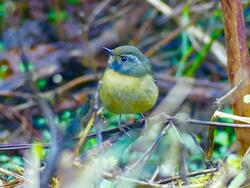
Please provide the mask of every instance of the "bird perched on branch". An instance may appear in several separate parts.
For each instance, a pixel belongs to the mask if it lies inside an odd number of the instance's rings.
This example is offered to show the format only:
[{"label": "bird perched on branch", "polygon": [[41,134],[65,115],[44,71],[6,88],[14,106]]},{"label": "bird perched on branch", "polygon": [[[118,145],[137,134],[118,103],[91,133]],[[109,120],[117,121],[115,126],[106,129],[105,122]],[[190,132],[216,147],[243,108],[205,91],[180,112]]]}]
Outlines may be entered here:
[{"label": "bird perched on branch", "polygon": [[150,110],[155,104],[157,100],[158,96],[158,89],[155,83],[152,72],[150,63],[147,57],[142,54],[136,47],[130,46],[121,46],[112,50],[105,47],[104,48],[110,56],[109,58],[107,67],[101,79],[101,84],[99,94],[102,104],[105,107],[111,112],[117,114],[128,114],[139,113],[141,114]]}]

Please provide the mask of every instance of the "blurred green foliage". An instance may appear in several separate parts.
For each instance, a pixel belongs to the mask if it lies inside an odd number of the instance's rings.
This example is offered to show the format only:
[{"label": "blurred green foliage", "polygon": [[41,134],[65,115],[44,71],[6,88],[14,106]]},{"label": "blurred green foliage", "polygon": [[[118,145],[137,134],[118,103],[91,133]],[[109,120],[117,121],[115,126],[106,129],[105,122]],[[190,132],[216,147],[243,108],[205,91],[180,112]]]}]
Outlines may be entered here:
[{"label": "blurred green foliage", "polygon": [[[222,12],[218,9],[212,10],[212,16],[210,18],[202,20],[197,23],[205,28],[212,27],[208,31],[210,34],[210,39],[209,43],[203,45],[201,49],[196,52],[192,46],[187,31],[183,31],[175,41],[163,47],[162,51],[166,52],[167,56],[167,61],[163,61],[163,64],[168,64],[176,66],[175,76],[187,76],[194,77],[202,65],[214,41],[222,36],[222,32],[221,25],[218,25],[218,21],[222,21]],[[228,154],[228,149],[236,139],[235,137],[234,130],[229,128],[221,128],[215,130],[215,145],[214,158],[217,160],[225,158]],[[122,163],[132,159],[138,158],[138,153],[129,153],[130,145],[140,136],[136,133],[130,138],[125,134],[116,141],[108,152]],[[193,171],[205,166],[203,162],[204,158],[199,147],[193,143],[193,139],[188,136],[183,134],[184,142],[189,145],[188,162],[189,170]],[[24,160],[18,155],[9,155],[5,153],[0,153],[0,167],[8,169],[13,169],[24,166]],[[171,141],[170,136],[168,135],[163,138],[162,143],[163,143],[149,159],[149,164],[145,166],[145,172],[153,172],[159,161],[163,160],[161,155],[157,155],[158,151],[160,153],[166,152],[165,144],[168,145]],[[47,13],[47,17],[50,22],[55,25],[59,22],[65,21],[68,16],[66,9],[57,10],[52,7]],[[58,114],[58,118],[60,123],[60,129],[65,130],[72,119],[75,118],[77,109],[66,109]],[[36,128],[42,132],[42,138],[45,142],[49,142],[51,139],[51,135],[46,128],[47,124],[46,118],[39,116],[33,118],[33,122]],[[102,121],[102,129],[105,130],[117,127],[119,116],[111,113],[104,109],[103,114],[105,121]],[[0,23],[4,23],[4,19],[9,15],[11,11],[15,9],[15,5],[10,1],[3,2],[0,2]],[[189,6],[184,6],[180,18],[181,25],[186,25],[192,19]],[[131,115],[123,115],[121,119],[123,123],[137,122],[141,118],[139,114],[133,114]],[[84,147],[81,152],[85,152],[97,145],[95,137],[87,140]],[[48,80],[44,79],[38,79],[36,82],[36,86],[42,91],[46,89],[49,84]],[[228,160],[231,165],[239,169],[239,162],[238,158],[234,156],[230,156]],[[34,147],[32,151],[42,159],[44,155],[42,147]],[[4,78],[4,76],[10,67],[6,65],[2,65],[0,68],[0,78]],[[102,182],[101,187],[113,187],[112,183],[106,180]],[[67,0],[66,3],[73,5],[78,5],[81,0]],[[224,118],[218,118],[220,122],[232,123],[232,121]],[[246,13],[246,20],[250,21],[250,12],[247,8]],[[23,73],[25,69],[24,64],[19,64],[19,70]],[[231,108],[229,107],[223,109],[223,112],[232,113]],[[29,69],[33,70],[34,68],[32,63],[29,63]],[[1,41],[0,42],[0,50],[1,52],[4,48]],[[95,133],[95,128],[92,128],[91,133]],[[164,28],[165,34],[170,32]],[[152,12],[147,12],[147,14],[153,15]],[[201,138],[197,141],[201,144]],[[250,47],[250,42],[247,43]]]},{"label": "blurred green foliage", "polygon": [[52,10],[48,13],[48,17],[49,21],[55,24],[56,23],[59,21],[62,21],[66,19],[67,13],[66,11],[62,10],[58,11],[54,10]]}]

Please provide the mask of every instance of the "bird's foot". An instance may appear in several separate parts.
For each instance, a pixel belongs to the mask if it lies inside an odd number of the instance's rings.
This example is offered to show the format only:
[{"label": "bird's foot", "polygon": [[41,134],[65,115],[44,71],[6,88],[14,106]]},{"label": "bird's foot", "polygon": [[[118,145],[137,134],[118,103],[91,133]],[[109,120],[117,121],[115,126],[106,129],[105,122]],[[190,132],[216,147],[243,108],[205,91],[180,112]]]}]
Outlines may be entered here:
[{"label": "bird's foot", "polygon": [[141,117],[144,121],[145,128],[147,128],[147,119],[142,112],[140,115]]},{"label": "bird's foot", "polygon": [[125,128],[130,129],[127,127],[122,125],[117,127],[119,128],[121,132],[125,133],[128,137],[131,137],[129,133],[125,130]]},{"label": "bird's foot", "polygon": [[131,137],[127,131],[126,132],[125,128],[128,129],[130,128],[125,126],[127,125],[122,124],[121,121],[121,114],[119,117],[118,124],[118,128],[119,128],[121,132],[125,133],[128,137]]}]

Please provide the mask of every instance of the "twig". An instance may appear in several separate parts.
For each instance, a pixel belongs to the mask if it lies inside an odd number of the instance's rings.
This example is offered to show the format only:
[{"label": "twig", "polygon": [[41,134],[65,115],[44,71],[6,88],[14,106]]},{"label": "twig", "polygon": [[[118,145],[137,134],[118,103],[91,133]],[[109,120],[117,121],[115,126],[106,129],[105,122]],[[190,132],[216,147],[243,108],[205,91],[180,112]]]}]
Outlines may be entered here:
[{"label": "twig", "polygon": [[2,168],[0,168],[0,172],[1,172],[8,175],[16,178],[20,180],[24,181],[24,177],[20,175],[6,169]]},{"label": "twig", "polygon": [[[171,120],[172,121],[180,123],[191,124],[198,126],[209,126],[220,127],[239,128],[250,128],[250,124],[244,124],[228,123],[216,122],[199,120],[197,119],[189,119],[191,118],[186,119],[180,118],[182,117],[164,115],[165,117],[165,121],[167,122]],[[4,144],[0,145],[0,151],[11,150],[25,149],[29,149],[34,145],[32,144]],[[106,136],[112,134],[119,133],[122,131],[118,128],[115,128],[111,129],[102,131],[102,135]],[[134,123],[127,125],[123,127],[124,129],[139,128],[141,129],[142,128],[144,124],[142,120],[140,123],[135,125]],[[87,138],[92,138],[96,137],[96,133],[95,133],[87,135]],[[49,143],[42,143],[43,147],[47,148],[51,147]],[[150,120],[157,119],[159,115],[149,118]],[[76,138],[73,140],[77,140],[81,138]],[[57,142],[58,145],[61,142]]]},{"label": "twig", "polygon": [[[226,56],[224,52],[225,47],[221,45],[218,41],[214,41],[211,48],[212,53],[216,56],[220,63],[221,62],[224,66],[227,64],[226,60]],[[146,0],[151,4],[157,9],[165,15],[169,17],[170,16],[173,14],[173,9],[167,5],[164,1],[160,0]],[[188,29],[189,34],[190,34],[201,40],[205,43],[207,43],[211,40],[209,35],[208,35],[205,33],[200,29],[194,26],[190,26]],[[222,50],[222,54],[221,52]]]},{"label": "twig", "polygon": [[24,182],[21,180],[18,180],[14,181],[0,185],[1,188],[10,188],[17,187],[17,186],[22,184]]},{"label": "twig", "polygon": [[34,99],[34,96],[32,94],[28,93],[19,92],[15,91],[0,91],[0,96],[2,96],[15,97],[20,98],[18,97],[23,98],[27,100]]},{"label": "twig", "polygon": [[[29,149],[33,147],[35,145],[33,144],[0,144],[0,151],[14,150],[18,150]],[[115,128],[111,129],[102,131],[102,134],[106,137],[110,135],[111,134],[124,133],[119,129],[121,128]],[[135,129],[142,129],[144,125],[144,121],[142,121],[138,124],[134,124],[134,123],[124,126],[123,129],[125,129],[125,130],[134,128]],[[95,132],[87,135],[87,139],[93,138],[97,137]],[[51,144],[49,143],[41,143],[44,148],[50,148],[51,146]],[[81,138],[77,137],[79,138],[75,138],[72,140],[78,140]],[[58,141],[57,144],[63,143],[62,142],[62,141]]]},{"label": "twig", "polygon": [[184,185],[187,185],[188,183],[187,177],[188,169],[187,165],[186,156],[187,151],[185,150],[187,150],[183,144],[182,143],[181,158],[181,173],[180,171],[181,176],[181,180],[182,180]]},{"label": "twig", "polygon": [[127,6],[123,8],[116,12],[115,13],[114,15],[108,16],[98,19],[93,23],[92,24],[93,27],[96,27],[100,25],[111,21],[127,13],[135,7],[133,6]]},{"label": "twig", "polygon": [[238,84],[237,84],[224,95],[221,97],[216,99],[215,104],[214,104],[216,108],[216,110],[219,110],[223,104],[223,101],[232,96],[233,93],[239,89],[240,86],[241,88],[243,81],[244,80],[240,80]]},{"label": "twig", "polygon": [[[218,96],[222,94],[219,94],[229,87],[230,86],[224,83],[213,82],[205,80],[200,80],[198,79],[194,81],[194,88],[191,92],[188,98],[189,100],[197,102],[206,100],[211,98],[215,98],[216,97],[215,93],[218,92]],[[40,96],[44,98],[48,98],[55,97],[57,94],[60,98],[60,95],[64,94],[80,85],[85,83],[97,81],[100,75],[99,74],[97,78],[95,74],[88,74],[76,78],[57,88],[53,90],[41,93],[39,93]],[[158,85],[162,93],[167,93],[177,81],[181,81],[187,83],[188,85],[188,81],[182,78],[177,78],[172,76],[168,76],[160,74],[155,75]],[[12,107],[14,111],[20,111],[37,105],[36,101],[32,100],[30,100],[30,101],[22,103]],[[24,95],[28,94],[29,95],[28,93],[23,93]],[[4,93],[8,92],[9,91],[4,91]]]},{"label": "twig", "polygon": [[249,188],[250,184],[250,183],[248,183],[244,185],[239,188]]},{"label": "twig", "polygon": [[154,183],[154,182],[160,171],[160,167],[158,165],[152,176],[150,180],[149,179],[149,183]]},{"label": "twig", "polygon": [[87,31],[88,31],[91,26],[94,22],[97,15],[101,13],[100,12],[108,6],[111,0],[105,0],[103,1],[96,6],[95,8],[91,13],[87,20],[87,28],[88,26]]},{"label": "twig", "polygon": [[59,35],[59,39],[62,40],[64,39],[64,30],[62,28],[62,19],[60,14],[61,10],[60,1],[58,0],[54,0],[53,3],[55,8],[56,14],[57,15],[56,18],[56,25],[57,31]]},{"label": "twig", "polygon": [[99,121],[98,112],[100,106],[99,105],[99,92],[101,85],[101,80],[99,80],[95,94],[94,99],[94,108],[93,106],[94,114],[94,122],[96,130],[97,142],[99,149],[101,150],[103,149],[102,140],[103,142],[102,135],[102,131],[101,122]]},{"label": "twig", "polygon": [[187,119],[179,118],[175,116],[169,116],[165,118],[168,120],[177,121],[178,121],[178,122],[194,124],[195,125],[207,126],[222,127],[239,128],[250,128],[250,124],[242,124],[230,123],[214,122],[210,121],[206,121],[194,119],[189,118]]},{"label": "twig", "polygon": [[160,185],[154,184],[143,181],[138,180],[122,176],[113,175],[113,174],[106,172],[104,172],[103,175],[104,178],[109,179],[115,179],[129,182],[134,183],[138,185],[144,186],[157,187],[163,187]]},{"label": "twig", "polygon": [[144,35],[145,37],[145,31],[149,32],[147,31],[149,30],[150,32],[151,25],[153,24],[154,18],[155,18],[157,14],[156,10],[153,10],[150,16],[140,27],[139,29],[138,27],[138,32],[136,32],[132,38],[133,43],[135,43],[135,44],[139,42],[142,38]]},{"label": "twig", "polygon": [[184,183],[184,185],[187,185],[188,183],[187,179],[187,175],[188,169],[186,161],[186,151],[187,153],[184,142],[179,132],[171,120],[170,123],[171,126],[175,131],[179,141],[180,141],[181,153],[181,169],[180,173],[181,175],[181,179]]},{"label": "twig", "polygon": [[[177,180],[181,178],[180,176],[176,176],[171,178],[161,180],[154,183],[147,182],[130,178],[127,177],[114,175],[108,172],[104,172],[103,175],[104,178],[109,179],[116,179],[121,181],[125,181],[137,184],[138,185],[150,187],[157,187],[161,188],[165,187],[169,187],[169,185],[164,185]],[[193,172],[188,174],[187,177],[193,177],[201,175],[213,173],[219,170],[217,169],[219,168],[211,168],[213,169],[209,169],[198,171]],[[194,187],[202,187],[205,185],[203,184],[196,184],[197,186],[188,185],[189,188]],[[182,186],[185,187],[187,186]]]},{"label": "twig", "polygon": [[236,115],[230,114],[224,112],[218,111],[217,110],[214,114],[214,118],[218,118],[218,117],[230,119],[238,122],[247,123],[249,124],[250,122],[250,117],[245,117]]},{"label": "twig", "polygon": [[216,4],[216,1],[212,1],[212,2],[203,3],[199,4],[196,4],[190,7],[190,12],[204,13],[204,11],[214,8]]},{"label": "twig", "polygon": [[33,100],[26,102],[16,105],[12,107],[14,111],[20,111],[33,107],[37,105],[37,103]]},{"label": "twig", "polygon": [[93,113],[86,127],[82,133],[80,135],[80,139],[74,151],[74,158],[77,156],[87,137],[88,133],[89,133],[92,126],[94,122],[94,115]]},{"label": "twig", "polygon": [[[20,150],[29,149],[33,147],[34,146],[36,145],[34,144],[1,144],[0,147],[0,151],[5,151],[16,150]],[[42,143],[42,146],[45,148],[49,148],[51,145],[48,143]]]},{"label": "twig", "polygon": [[[218,171],[218,168],[210,168],[212,169],[207,169],[198,171],[192,172],[188,174],[187,173],[187,177],[193,177],[201,175],[213,173]],[[166,184],[177,180],[181,178],[181,176],[177,175],[179,176],[176,176],[174,177],[161,180],[160,180],[154,183],[161,184]]]},{"label": "twig", "polygon": [[147,0],[148,2],[154,6],[163,13],[167,15],[167,16],[171,16],[169,15],[172,14],[173,10],[163,2],[158,0]]},{"label": "twig", "polygon": [[[0,110],[3,114],[7,114],[5,113],[8,112],[15,115],[16,118],[20,121],[21,125],[20,129],[18,130],[23,131],[26,127],[26,130],[30,130],[34,135],[35,136],[39,138],[40,138],[40,136],[38,132],[34,129],[32,125],[25,116],[23,116],[20,112],[16,111],[12,108],[5,105],[0,104]],[[13,137],[18,135],[17,134],[17,132],[14,132],[15,134],[12,135]],[[5,116],[8,117],[8,115]]]},{"label": "twig", "polygon": [[26,77],[30,87],[32,90],[37,99],[37,101],[42,111],[48,122],[48,126],[51,133],[51,144],[50,155],[47,156],[47,167],[41,174],[41,187],[46,187],[48,183],[49,179],[54,171],[55,165],[60,152],[57,141],[59,137],[56,123],[56,119],[53,112],[45,100],[39,96],[39,93],[32,79],[32,73],[29,68],[29,61],[23,49],[22,48],[21,58],[22,62],[24,65],[26,73]]},{"label": "twig", "polygon": [[[92,67],[93,70],[96,76],[97,76],[97,65],[94,54],[91,47],[89,39],[89,32],[90,28],[94,22],[97,15],[108,5],[111,0],[104,0],[95,7],[95,8],[87,18],[87,20],[85,20],[86,15],[79,15],[83,18],[82,23],[82,37],[86,44],[86,46],[88,53],[87,59]],[[83,22],[87,21],[86,22],[86,23]]]},{"label": "twig", "polygon": [[41,96],[47,98],[52,97],[50,96],[60,95],[65,92],[74,88],[81,84],[93,81],[96,81],[98,79],[99,75],[98,76],[94,74],[87,74],[89,75],[84,75],[76,78],[68,82],[62,86],[57,88],[54,90],[38,94]]},{"label": "twig", "polygon": [[[211,165],[213,165],[212,162],[214,146],[214,135],[215,127],[211,126],[210,125],[208,131],[207,144],[205,154],[205,158],[207,166],[207,168],[210,168]],[[214,113],[211,118],[211,121],[215,122],[218,116],[215,114],[217,114],[219,109],[222,107],[223,101],[227,99],[227,98],[232,96],[232,95],[242,84],[242,80],[239,80],[241,81],[237,84],[225,94],[221,97],[216,100],[215,105],[216,109]],[[249,123],[248,121],[247,123]]]},{"label": "twig", "polygon": [[171,125],[168,125],[164,128],[163,129],[160,134],[152,144],[147,150],[134,164],[127,168],[125,173],[126,175],[127,177],[129,173],[135,168],[141,165],[149,158],[152,153],[152,152],[160,143],[160,142],[166,133],[170,126]]},{"label": "twig", "polygon": [[[213,166],[212,160],[213,158],[214,142],[214,135],[215,127],[213,126],[209,126],[208,130],[207,143],[206,149],[205,152],[205,161],[207,168],[211,168],[209,167]],[[211,121],[213,121],[213,123],[216,119],[212,115]]]},{"label": "twig", "polygon": [[25,102],[14,106],[12,108],[13,111],[19,111],[26,108],[26,107],[30,107],[31,105],[35,104],[34,99],[35,101],[35,97],[32,94],[28,93],[19,92],[15,91],[0,91],[0,96],[6,97],[5,96],[18,98],[22,98],[26,100]]},{"label": "twig", "polygon": [[153,46],[152,47],[151,46],[149,50],[145,52],[145,55],[149,56],[149,57],[154,55],[161,47],[168,43],[176,37],[182,32],[192,25],[198,20],[196,19],[192,20],[191,22],[184,26],[180,27],[179,27],[172,32],[160,41]]}]

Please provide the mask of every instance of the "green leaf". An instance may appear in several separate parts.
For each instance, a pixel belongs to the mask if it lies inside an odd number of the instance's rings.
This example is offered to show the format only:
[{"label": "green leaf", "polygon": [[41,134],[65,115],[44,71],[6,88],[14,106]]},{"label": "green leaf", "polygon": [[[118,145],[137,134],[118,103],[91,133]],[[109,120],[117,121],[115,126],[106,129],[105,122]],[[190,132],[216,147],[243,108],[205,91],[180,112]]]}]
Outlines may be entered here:
[{"label": "green leaf", "polygon": [[210,41],[206,44],[203,47],[198,53],[190,67],[187,71],[185,75],[190,77],[194,75],[200,66],[202,62],[202,61],[207,54],[210,49],[212,45],[212,44],[217,37],[218,37],[222,30],[220,29],[215,29],[217,30],[213,31],[210,37]]},{"label": "green leaf", "polygon": [[[177,70],[176,72],[176,76],[182,76],[185,67],[186,61],[187,63],[187,58],[189,57],[192,52],[192,48],[190,47],[188,34],[187,31],[183,31],[181,34],[182,43],[181,44],[181,51],[182,57],[179,63],[178,64]],[[181,19],[181,25],[184,26],[188,24],[190,19],[189,18],[189,6],[184,6]]]},{"label": "green leaf", "polygon": [[61,21],[65,20],[67,13],[66,15],[66,11],[59,11],[53,10],[48,13],[48,18],[50,22],[55,23],[59,21],[59,20]]},{"label": "green leaf", "polygon": [[46,87],[47,83],[48,82],[44,79],[40,79],[36,81],[36,86],[40,89],[42,89]]},{"label": "green leaf", "polygon": [[[186,54],[189,48],[189,43],[188,34],[185,30],[184,33],[183,31],[181,35],[182,39],[182,44],[181,48],[182,50],[182,54]],[[188,24],[189,22],[189,6],[184,6],[181,19],[181,25],[183,25],[183,26]]]},{"label": "green leaf", "polygon": [[42,144],[39,142],[35,142],[33,146],[32,147],[31,151],[33,156],[34,156],[41,161],[44,157],[44,151],[43,153],[44,150]]},{"label": "green leaf", "polygon": [[219,144],[223,146],[228,146],[229,144],[229,136],[226,132],[222,131],[218,132],[218,134],[215,138],[215,143]]},{"label": "green leaf", "polygon": [[67,0],[67,3],[75,5],[80,3],[80,0]]},{"label": "green leaf", "polygon": [[[25,72],[25,65],[22,63],[19,64],[19,69],[21,72]],[[31,72],[32,71],[34,67],[33,64],[29,63],[28,64],[28,68]]]},{"label": "green leaf", "polygon": [[71,116],[72,116],[72,112],[70,110],[67,110],[63,111],[60,115],[60,121],[66,121],[70,120]]},{"label": "green leaf", "polygon": [[1,154],[0,157],[0,163],[4,163],[9,161],[10,159],[10,157],[5,154]]}]

